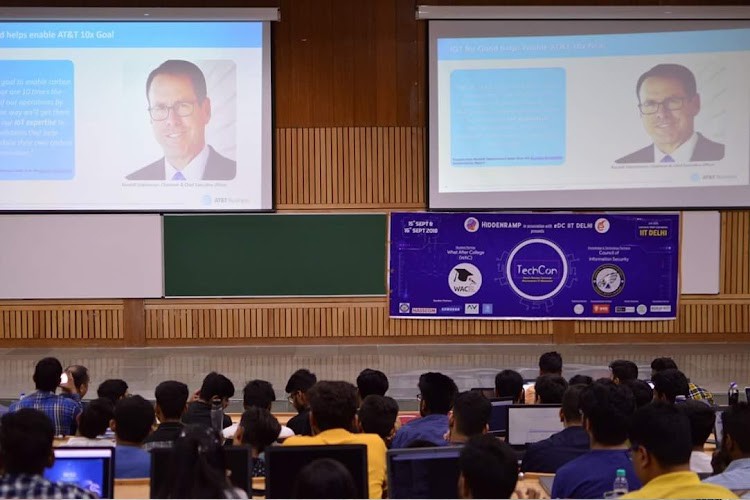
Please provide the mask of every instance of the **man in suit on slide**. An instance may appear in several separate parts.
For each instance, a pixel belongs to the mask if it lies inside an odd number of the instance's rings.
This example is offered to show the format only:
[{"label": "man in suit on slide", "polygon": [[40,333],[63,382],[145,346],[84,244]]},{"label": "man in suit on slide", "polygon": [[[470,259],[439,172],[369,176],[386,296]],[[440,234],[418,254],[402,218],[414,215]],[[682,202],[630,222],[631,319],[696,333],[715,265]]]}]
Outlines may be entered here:
[{"label": "man in suit on slide", "polygon": [[680,163],[704,161],[718,161],[724,157],[725,145],[710,140],[694,130],[694,119],[701,109],[700,96],[697,92],[695,76],[687,67],[677,64],[658,64],[639,77],[636,87],[640,114],[645,130],[653,139],[654,143],[615,161],[620,164],[637,163]]},{"label": "man in suit on slide", "polygon": [[149,74],[146,85],[146,90],[149,106],[148,110],[155,138],[164,150],[164,157],[128,175],[127,180],[172,180],[176,181],[231,180],[236,176],[236,162],[219,154],[205,141],[205,128],[211,117],[211,102],[207,94],[206,80],[200,68],[191,62],[180,60],[167,60]]}]

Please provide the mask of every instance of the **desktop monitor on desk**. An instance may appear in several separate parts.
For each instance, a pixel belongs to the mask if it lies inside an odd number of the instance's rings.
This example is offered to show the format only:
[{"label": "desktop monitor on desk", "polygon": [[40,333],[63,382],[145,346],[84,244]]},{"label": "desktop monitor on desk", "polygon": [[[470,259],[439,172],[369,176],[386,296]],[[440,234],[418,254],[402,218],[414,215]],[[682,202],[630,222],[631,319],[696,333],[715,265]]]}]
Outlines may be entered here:
[{"label": "desktop monitor on desk", "polygon": [[389,498],[393,499],[404,498],[427,499],[458,498],[458,482],[459,470],[458,461],[462,446],[457,446],[402,449],[392,449],[387,452],[387,462]]},{"label": "desktop monitor on desk", "polygon": [[510,405],[508,409],[508,432],[507,441],[511,446],[523,447],[527,444],[536,442],[547,438],[557,432],[561,431],[564,427],[560,417],[560,411],[561,405]]},{"label": "desktop monitor on desk", "polygon": [[114,447],[61,447],[54,448],[55,462],[52,467],[45,469],[43,476],[50,481],[57,482],[72,483],[85,490],[95,493],[98,497],[109,499],[114,498]]}]

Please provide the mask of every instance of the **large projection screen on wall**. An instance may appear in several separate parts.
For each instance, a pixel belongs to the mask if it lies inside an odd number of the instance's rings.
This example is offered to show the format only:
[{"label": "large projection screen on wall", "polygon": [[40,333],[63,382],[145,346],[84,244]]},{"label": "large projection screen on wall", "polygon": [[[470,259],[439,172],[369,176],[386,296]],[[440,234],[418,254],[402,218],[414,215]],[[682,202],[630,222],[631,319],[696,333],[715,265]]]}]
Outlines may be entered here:
[{"label": "large projection screen on wall", "polygon": [[[696,19],[670,19],[664,9],[629,9],[630,19],[597,18],[587,6],[554,9],[557,19],[429,20],[429,207],[433,209],[493,209],[750,207],[750,22],[747,9],[733,9],[733,20],[696,18],[712,16],[711,9],[691,10]],[[513,15],[512,7],[501,11]]]},{"label": "large projection screen on wall", "polygon": [[0,8],[0,211],[211,211],[270,210],[272,206],[272,184],[270,22],[278,17],[278,9],[22,9]]}]

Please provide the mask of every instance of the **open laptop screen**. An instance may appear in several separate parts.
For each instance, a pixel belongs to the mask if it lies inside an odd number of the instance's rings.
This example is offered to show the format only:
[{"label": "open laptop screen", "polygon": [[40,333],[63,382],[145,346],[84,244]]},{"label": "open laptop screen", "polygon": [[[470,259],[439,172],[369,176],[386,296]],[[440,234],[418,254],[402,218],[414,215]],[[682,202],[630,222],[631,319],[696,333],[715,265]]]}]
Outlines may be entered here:
[{"label": "open laptop screen", "polygon": [[70,447],[54,448],[55,462],[51,468],[44,469],[44,477],[49,480],[55,482],[73,483],[83,489],[94,493],[101,498],[113,498],[114,488],[114,447],[84,447],[80,448]]},{"label": "open laptop screen", "polygon": [[547,438],[553,434],[560,431],[564,428],[559,415],[560,411],[561,405],[511,405],[508,409],[508,435],[507,442],[514,446],[521,446],[539,441]]},{"label": "open laptop screen", "polygon": [[512,397],[509,400],[505,399],[506,400],[501,399],[491,400],[492,408],[489,423],[489,431],[494,434],[503,434],[507,433],[508,425],[508,415],[509,407],[513,404]]},{"label": "open laptop screen", "polygon": [[388,451],[387,458],[389,498],[427,498],[431,499],[448,498],[458,498],[458,479],[459,473],[458,460],[462,446],[447,446],[445,447],[402,449],[393,449]]}]

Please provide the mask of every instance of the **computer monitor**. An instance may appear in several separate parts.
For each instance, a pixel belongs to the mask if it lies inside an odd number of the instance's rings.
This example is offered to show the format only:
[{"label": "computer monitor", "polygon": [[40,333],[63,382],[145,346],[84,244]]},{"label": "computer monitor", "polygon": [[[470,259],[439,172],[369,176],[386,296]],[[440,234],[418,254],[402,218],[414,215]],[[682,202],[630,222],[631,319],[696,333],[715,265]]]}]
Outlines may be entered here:
[{"label": "computer monitor", "polygon": [[271,446],[265,450],[266,476],[266,498],[291,498],[296,478],[302,468],[315,460],[325,458],[333,459],[343,464],[352,475],[357,493],[356,498],[369,498],[367,451],[366,445],[361,444],[354,445],[328,445],[306,446]]},{"label": "computer monitor", "polygon": [[91,491],[101,498],[114,499],[114,447],[61,447],[54,449],[55,461],[52,467],[45,469],[44,477],[50,481],[57,482],[72,483],[87,491]]},{"label": "computer monitor", "polygon": [[[230,473],[229,478],[233,486],[241,489],[251,495],[252,467],[251,449],[247,446],[225,446],[224,449],[225,466]],[[150,498],[166,498],[166,492],[164,488],[168,480],[169,467],[172,461],[173,448],[156,448],[151,450]]]},{"label": "computer monitor", "polygon": [[513,403],[513,397],[509,398],[501,398],[491,399],[492,409],[489,422],[489,432],[495,435],[506,435],[508,427],[508,412],[509,408]]},{"label": "computer monitor", "polygon": [[507,442],[513,446],[524,446],[528,443],[533,443],[545,439],[564,428],[560,418],[560,411],[561,405],[510,405],[508,409],[508,433]]},{"label": "computer monitor", "polygon": [[403,449],[392,449],[387,452],[387,462],[389,498],[410,498],[421,499],[458,498],[458,485],[459,470],[458,461],[462,446],[457,446]]}]

